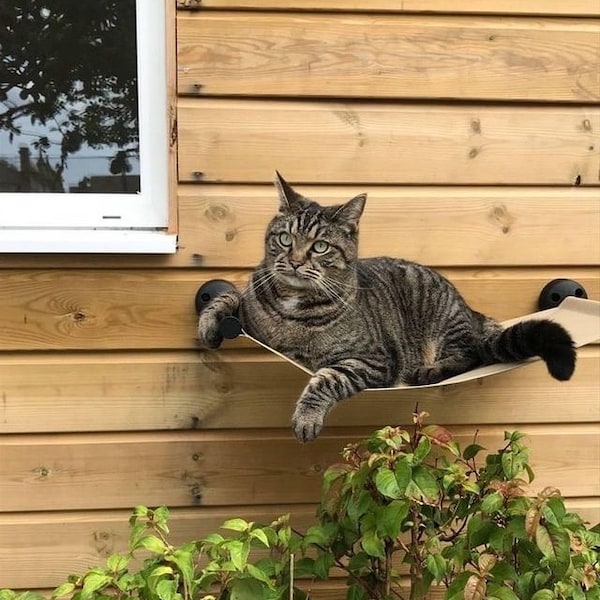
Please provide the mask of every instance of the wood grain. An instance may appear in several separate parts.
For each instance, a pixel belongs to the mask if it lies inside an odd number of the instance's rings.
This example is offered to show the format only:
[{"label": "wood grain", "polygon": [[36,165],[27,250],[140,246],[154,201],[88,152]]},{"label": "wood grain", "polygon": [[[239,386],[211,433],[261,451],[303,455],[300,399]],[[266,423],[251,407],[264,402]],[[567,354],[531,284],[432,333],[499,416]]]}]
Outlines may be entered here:
[{"label": "wood grain", "polygon": [[600,181],[600,109],[596,107],[528,106],[443,106],[378,103],[307,101],[267,101],[181,98],[179,104],[179,181],[270,183],[275,167],[296,183],[504,185],[598,185]]},{"label": "wood grain", "polygon": [[288,11],[302,10],[319,11],[342,11],[408,13],[459,13],[541,15],[599,16],[600,10],[595,0],[526,0],[480,0],[475,4],[470,0],[404,0],[400,3],[396,0],[359,0],[287,0],[283,6],[281,0],[177,0],[177,7],[195,9],[262,9]]},{"label": "wood grain", "polygon": [[[230,430],[219,432],[164,432],[115,434],[65,434],[3,435],[0,465],[0,512],[24,511],[128,508],[141,503],[152,506],[164,504],[171,507],[310,503],[317,500],[324,468],[339,460],[340,450],[347,442],[371,434],[372,428],[330,428],[314,443],[301,446],[293,437],[290,429]],[[599,424],[562,424],[558,425],[530,425],[524,428],[536,476],[531,490],[538,490],[550,484],[559,488],[568,496],[600,496],[600,447],[597,442],[600,431]],[[478,428],[478,443],[490,449],[500,447],[506,427],[482,426]],[[472,441],[475,432],[473,426],[460,426],[452,428],[456,439],[463,445]]]},{"label": "wood grain", "polygon": [[[597,188],[505,187],[397,187],[355,184],[347,186],[298,186],[303,193],[325,204],[343,202],[358,193],[367,192],[369,197],[361,228],[361,256],[389,255],[406,257],[431,266],[462,266],[591,265],[600,263],[600,192]],[[248,185],[180,184],[178,188],[179,224],[179,248],[176,254],[167,256],[103,255],[0,255],[0,268],[110,269],[129,268],[154,269],[212,267],[253,267],[262,258],[264,228],[277,209],[276,193],[272,185]]]},{"label": "wood grain", "polygon": [[600,99],[600,56],[598,45],[600,21],[567,19],[446,17],[393,15],[341,15],[306,13],[247,13],[242,19],[237,12],[180,13],[178,20],[178,90],[180,94],[207,95],[372,98],[399,98],[481,100],[588,102]]},{"label": "wood grain", "polygon": [[[360,256],[391,256],[402,257],[433,266],[463,266],[600,265],[600,190],[579,188],[437,188],[355,186],[300,186],[301,193],[324,204],[341,203],[362,192],[368,192],[368,202],[361,221]],[[276,192],[273,186],[211,185],[185,185],[180,186],[179,198],[181,215],[180,244],[180,260],[208,267],[252,267],[261,261],[264,251],[264,231],[277,210]]]},{"label": "wood grain", "polygon": [[[0,565],[3,587],[27,589],[54,587],[65,581],[68,575],[81,572],[94,565],[102,564],[109,554],[126,550],[128,530],[127,521],[130,513],[126,511],[112,510],[95,512],[31,513],[0,514],[0,539],[15,541],[11,549],[4,544],[0,545]],[[260,523],[268,523],[279,515],[291,513],[292,524],[302,532],[314,522],[316,505],[277,505],[273,506],[177,509],[171,511],[169,523],[171,532],[170,538],[174,544],[181,544],[216,531],[226,519],[237,516]],[[600,505],[596,500],[587,498],[569,498],[566,506],[592,523],[600,521]],[[335,597],[330,594],[342,589],[343,583],[338,580],[313,584],[311,598],[329,600]],[[341,600],[345,600],[345,596],[338,596]]]},{"label": "wood grain", "polygon": [[[270,353],[248,350],[228,350],[217,354],[190,352],[43,353],[7,354],[0,356],[0,380],[2,384],[2,401],[0,405],[0,433],[169,430],[174,429],[202,429],[288,428],[294,403],[308,379],[304,373]],[[514,424],[600,421],[598,386],[600,382],[600,346],[589,346],[579,350],[576,374],[571,381],[559,384],[549,376],[544,365],[540,362],[497,376],[456,386],[396,392],[371,392],[357,396],[336,408],[328,418],[327,426],[380,426],[386,423],[408,422],[416,404],[431,414],[436,423],[450,425],[503,424],[509,414]]]},{"label": "wood grain", "polygon": [[[196,349],[195,339],[197,318],[193,299],[203,282],[219,278],[230,280],[239,287],[244,287],[249,272],[232,270],[92,270],[75,269],[71,270],[0,270],[0,350],[77,350]],[[600,299],[600,275],[597,268],[555,268],[473,269],[441,269],[442,273],[452,280],[474,308],[501,321],[536,311],[539,292],[547,282],[558,277],[565,277],[577,280],[585,287],[590,298]]]}]

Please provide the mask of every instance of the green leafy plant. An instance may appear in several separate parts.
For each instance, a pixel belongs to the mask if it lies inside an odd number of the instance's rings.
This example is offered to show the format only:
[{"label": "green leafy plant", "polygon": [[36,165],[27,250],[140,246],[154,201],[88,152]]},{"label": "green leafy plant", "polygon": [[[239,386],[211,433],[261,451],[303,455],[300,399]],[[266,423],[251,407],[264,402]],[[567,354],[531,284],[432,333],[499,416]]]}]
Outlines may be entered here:
[{"label": "green leafy plant", "polygon": [[[140,505],[134,511],[130,519],[129,550],[125,553],[111,555],[103,567],[94,567],[82,575],[74,575],[53,591],[52,600],[68,597],[72,600],[197,600],[303,600],[307,597],[300,591],[290,591],[292,551],[302,541],[290,528],[288,516],[282,516],[266,527],[238,518],[231,519],[222,524],[221,532],[213,533],[200,540],[174,547],[169,541],[168,508],[162,507],[152,510]],[[47,600],[41,595],[29,592],[19,593],[9,590],[0,590],[0,600]]]},{"label": "green leafy plant", "polygon": [[[528,451],[519,432],[505,432],[504,446],[481,461],[477,459],[484,449],[476,440],[462,450],[445,427],[425,424],[426,413],[414,413],[414,428],[384,427],[363,441],[346,445],[342,453],[344,461],[326,470],[317,520],[304,534],[293,530],[286,515],[265,526],[237,518],[226,521],[220,531],[176,547],[169,542],[168,509],[137,507],[130,520],[129,551],[109,557],[105,565],[71,578],[53,592],[52,599],[95,600],[309,600],[311,594],[295,587],[295,576],[309,580],[326,579],[343,571],[347,577],[346,600],[415,600],[426,597],[433,586],[442,586],[445,600],[600,600],[600,527],[589,529],[578,515],[566,511],[563,499],[556,488],[546,488],[533,497],[526,490],[534,476],[528,461]],[[0,590],[0,600],[41,600],[39,594]]]},{"label": "green leafy plant", "polygon": [[497,452],[488,455],[481,467],[475,459],[485,449],[475,442],[462,450],[445,427],[424,424],[426,413],[414,414],[414,428],[410,432],[402,428],[385,427],[364,441],[346,446],[343,452],[344,463],[332,466],[325,472],[318,524],[308,530],[303,542],[317,547],[318,558],[302,558],[300,571],[321,575],[325,566],[337,566],[348,574],[348,600],[423,599],[433,584],[446,586],[446,600],[535,600],[600,598],[599,572],[600,536],[597,529],[589,530],[579,516],[567,512],[558,489],[546,488],[535,497],[528,497],[526,476],[530,482],[535,477],[528,462],[528,451],[522,442],[524,434],[505,432],[505,445]]}]

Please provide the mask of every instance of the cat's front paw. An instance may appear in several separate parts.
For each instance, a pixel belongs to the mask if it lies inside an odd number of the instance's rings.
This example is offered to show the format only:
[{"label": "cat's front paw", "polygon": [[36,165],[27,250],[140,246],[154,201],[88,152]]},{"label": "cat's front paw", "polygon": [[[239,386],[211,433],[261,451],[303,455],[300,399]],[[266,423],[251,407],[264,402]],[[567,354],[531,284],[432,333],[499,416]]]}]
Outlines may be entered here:
[{"label": "cat's front paw", "polygon": [[439,369],[434,366],[421,366],[416,368],[411,372],[403,377],[404,381],[410,385],[426,385],[438,383],[445,378],[445,374]]},{"label": "cat's front paw", "polygon": [[219,327],[219,321],[214,313],[204,313],[199,317],[197,332],[197,343],[200,348],[213,350],[218,348],[221,344],[223,340],[223,336],[220,332]]},{"label": "cat's front paw", "polygon": [[319,411],[298,406],[296,409],[292,418],[293,428],[296,437],[302,444],[316,439],[323,428],[324,420],[324,415]]}]

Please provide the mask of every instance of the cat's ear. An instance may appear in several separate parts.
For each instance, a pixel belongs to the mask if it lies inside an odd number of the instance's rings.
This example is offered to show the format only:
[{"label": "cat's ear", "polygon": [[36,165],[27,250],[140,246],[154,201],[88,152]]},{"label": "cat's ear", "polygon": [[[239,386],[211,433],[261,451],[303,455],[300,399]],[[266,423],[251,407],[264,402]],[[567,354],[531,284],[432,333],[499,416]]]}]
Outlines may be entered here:
[{"label": "cat's ear", "polygon": [[279,195],[279,212],[293,212],[298,204],[299,196],[285,180],[278,171],[275,171],[275,179],[274,183]]},{"label": "cat's ear", "polygon": [[347,223],[352,225],[358,228],[358,223],[363,212],[367,198],[367,194],[363,193],[363,194],[358,195],[339,207],[333,216],[333,219]]}]

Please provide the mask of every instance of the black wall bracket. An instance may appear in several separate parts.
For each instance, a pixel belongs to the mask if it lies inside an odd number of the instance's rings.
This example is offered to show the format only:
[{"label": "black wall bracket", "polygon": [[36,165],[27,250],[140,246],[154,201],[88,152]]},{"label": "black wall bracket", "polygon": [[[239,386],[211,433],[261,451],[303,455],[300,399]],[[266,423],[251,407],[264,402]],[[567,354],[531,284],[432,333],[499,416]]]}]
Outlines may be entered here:
[{"label": "black wall bracket", "polygon": [[540,310],[544,310],[557,307],[567,296],[574,296],[578,298],[587,299],[588,295],[584,287],[576,281],[564,278],[559,278],[548,282],[541,291],[538,300],[538,305]]}]

